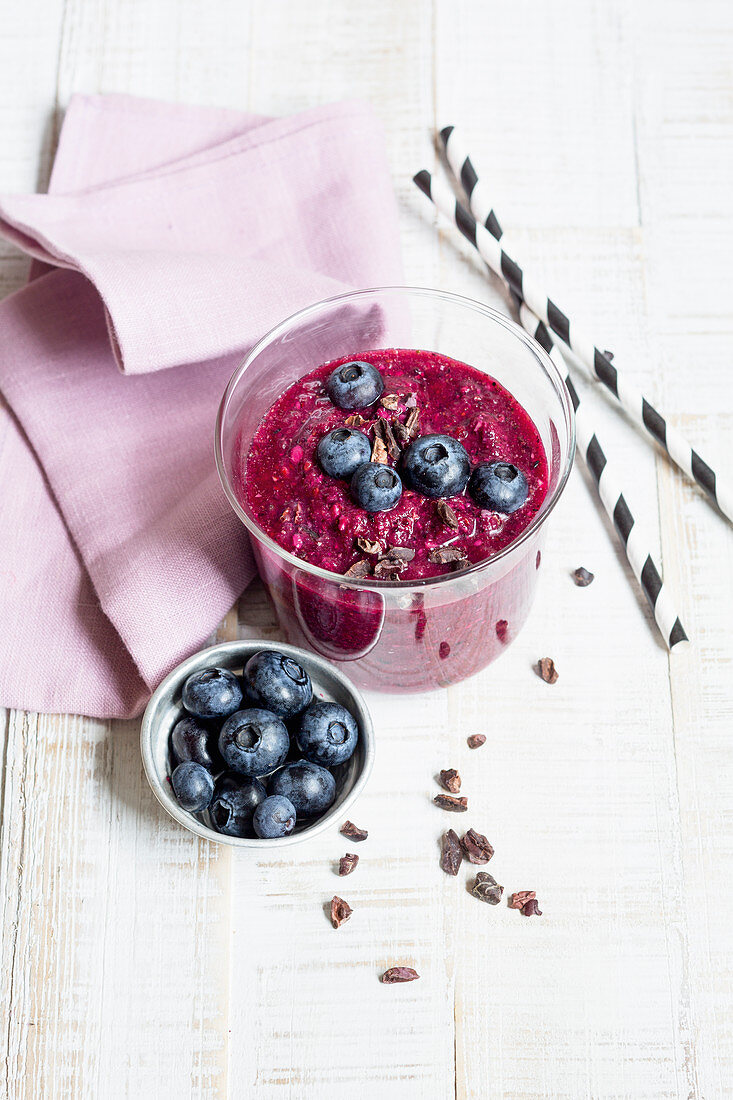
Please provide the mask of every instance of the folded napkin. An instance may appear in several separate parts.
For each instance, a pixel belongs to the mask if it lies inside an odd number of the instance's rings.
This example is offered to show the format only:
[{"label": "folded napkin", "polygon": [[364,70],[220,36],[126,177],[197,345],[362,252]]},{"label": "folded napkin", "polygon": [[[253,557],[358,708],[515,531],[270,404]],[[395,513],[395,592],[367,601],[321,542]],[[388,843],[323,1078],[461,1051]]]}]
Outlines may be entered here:
[{"label": "folded napkin", "polygon": [[110,717],[138,714],[151,690],[176,663],[203,643],[255,573],[246,535],[220,490],[213,459],[213,425],[220,396],[242,353],[274,323],[306,304],[349,288],[400,282],[396,211],[379,126],[367,104],[342,103],[275,120],[228,111],[175,106],[121,96],[76,96],[66,113],[48,194],[0,198],[0,231],[36,259],[30,284],[0,303],[0,388],[11,410],[0,421],[0,571],[0,705]]}]

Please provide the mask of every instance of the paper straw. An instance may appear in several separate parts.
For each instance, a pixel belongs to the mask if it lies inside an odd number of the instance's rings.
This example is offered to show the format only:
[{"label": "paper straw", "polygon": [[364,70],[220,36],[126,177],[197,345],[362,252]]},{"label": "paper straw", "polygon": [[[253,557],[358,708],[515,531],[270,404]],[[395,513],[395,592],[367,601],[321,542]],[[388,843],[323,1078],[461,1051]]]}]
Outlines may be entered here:
[{"label": "paper straw", "polygon": [[485,226],[479,223],[464,205],[457,201],[448,184],[432,178],[429,172],[422,170],[414,178],[414,182],[445,216],[454,222],[492,270],[506,281],[510,287],[566,346],[588,366],[635,422],[645,429],[662,447],[679,468],[698,484],[729,520],[733,522],[733,496],[727,486],[721,484],[712,469],[636,388],[621,377],[608,354],[595,346],[574,326],[571,339],[569,319],[554,302],[529,280],[517,262],[503,250],[499,242]]},{"label": "paper straw", "polygon": [[675,610],[667,588],[663,583],[658,569],[651,554],[646,548],[649,544],[629,508],[620,486],[616,472],[609,461],[571,379],[561,352],[554,343],[546,325],[522,302],[519,308],[520,320],[524,328],[546,351],[560,372],[565,375],[565,381],[575,410],[577,447],[592,475],[598,496],[616,531],[632,570],[649,603],[658,627],[669,649],[688,640],[687,635]]}]

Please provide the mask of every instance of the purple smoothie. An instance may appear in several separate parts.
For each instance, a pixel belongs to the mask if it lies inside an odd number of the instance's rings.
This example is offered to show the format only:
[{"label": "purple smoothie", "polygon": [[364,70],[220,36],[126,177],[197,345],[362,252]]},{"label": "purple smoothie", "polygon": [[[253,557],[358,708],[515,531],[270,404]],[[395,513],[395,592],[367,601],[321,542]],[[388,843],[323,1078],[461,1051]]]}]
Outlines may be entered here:
[{"label": "purple smoothie", "polygon": [[[259,568],[290,641],[310,647],[329,659],[350,662],[349,674],[360,686],[410,693],[456,682],[487,665],[513,640],[524,621],[532,601],[540,559],[541,532],[537,530],[526,539],[519,555],[500,555],[526,529],[548,492],[547,459],[538,431],[525,410],[495,379],[465,364],[428,351],[389,349],[361,353],[320,366],[289,386],[264,415],[248,448],[241,449],[233,486],[243,507],[275,543],[305,562],[340,575],[366,555],[354,542],[357,538],[414,549],[415,556],[397,581],[318,576],[289,562],[263,542],[253,541]],[[406,488],[396,508],[371,515],[352,502],[347,482],[325,476],[314,454],[322,434],[349,423],[372,438],[375,418],[404,425],[415,408],[420,416],[415,436],[438,432],[453,436],[465,446],[473,463],[498,460],[514,463],[526,476],[529,490],[525,504],[510,516],[480,509],[465,492],[447,501],[459,527],[447,524],[438,503]],[[354,358],[370,361],[386,382],[381,404],[354,414],[334,407],[325,392],[324,381],[337,366]],[[465,568],[428,560],[432,549],[446,546],[459,548],[468,559]],[[387,458],[399,470],[399,459]]]},{"label": "purple smoothie", "polygon": [[[454,565],[431,562],[430,551],[449,546],[463,552],[470,565],[486,560],[515,540],[531,521],[546,496],[548,480],[547,462],[538,432],[525,410],[495,379],[465,364],[425,350],[389,349],[359,354],[358,358],[375,366],[385,382],[384,394],[376,406],[353,414],[334,406],[325,392],[325,380],[346,358],[319,367],[289,387],[263,418],[252,442],[243,473],[245,504],[272,540],[297,557],[340,575],[366,555],[357,546],[357,538],[415,550],[415,557],[399,576],[404,581],[452,572]],[[370,514],[351,500],[348,482],[326,476],[316,458],[317,443],[326,432],[346,426],[356,427],[373,441],[375,419],[388,423],[397,439],[405,437],[405,427],[417,409],[418,422],[411,435],[448,434],[464,445],[474,465],[484,461],[506,461],[523,471],[530,489],[525,504],[510,516],[479,508],[466,492],[448,499],[454,517],[448,522],[439,503],[405,487],[398,505],[389,511]],[[385,460],[399,469],[399,452]]]}]

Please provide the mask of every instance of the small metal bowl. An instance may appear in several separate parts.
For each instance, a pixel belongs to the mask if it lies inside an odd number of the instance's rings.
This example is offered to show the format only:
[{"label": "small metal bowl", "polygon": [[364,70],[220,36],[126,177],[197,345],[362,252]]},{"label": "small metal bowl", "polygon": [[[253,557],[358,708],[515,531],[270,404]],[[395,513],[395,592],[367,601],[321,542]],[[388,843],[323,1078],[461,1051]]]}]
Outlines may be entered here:
[{"label": "small metal bowl", "polygon": [[[244,640],[218,644],[198,652],[183,662],[166,677],[153,694],[144,713],[141,728],[141,752],[146,775],[155,796],[171,817],[191,832],[208,840],[243,848],[269,848],[297,843],[323,832],[342,820],[365,786],[374,763],[374,733],[370,714],[360,693],[343,674],[327,661],[300,648],[268,641]],[[336,800],[329,810],[311,823],[297,824],[294,832],[288,837],[273,839],[231,837],[218,832],[206,823],[206,815],[194,815],[182,809],[175,798],[169,779],[171,771],[169,745],[171,729],[184,714],[181,702],[182,685],[192,673],[210,666],[224,667],[239,673],[252,655],[263,650],[276,650],[293,658],[310,674],[316,698],[340,703],[351,712],[358,723],[360,734],[356,750],[348,762],[333,770],[337,786]]]}]

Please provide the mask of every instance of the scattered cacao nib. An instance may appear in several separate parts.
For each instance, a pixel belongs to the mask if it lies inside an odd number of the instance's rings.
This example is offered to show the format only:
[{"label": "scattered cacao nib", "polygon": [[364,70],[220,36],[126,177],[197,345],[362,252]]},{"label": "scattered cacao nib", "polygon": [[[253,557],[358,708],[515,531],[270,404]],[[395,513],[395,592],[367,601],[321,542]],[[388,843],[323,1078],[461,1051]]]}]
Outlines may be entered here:
[{"label": "scattered cacao nib", "polygon": [[339,831],[344,836],[352,840],[357,842],[366,840],[368,836],[368,831],[358,827],[350,821],[347,820]]},{"label": "scattered cacao nib", "polygon": [[455,547],[440,547],[430,551],[428,556],[431,563],[439,564],[458,563],[464,564],[467,560],[465,552]]},{"label": "scattered cacao nib", "polygon": [[451,649],[449,643],[446,641],[441,641],[439,648],[439,655],[440,659],[446,659],[450,655]]},{"label": "scattered cacao nib", "polygon": [[439,776],[439,780],[441,784],[446,790],[452,794],[458,794],[461,788],[461,779],[459,774],[456,769],[440,770]]},{"label": "scattered cacao nib", "polygon": [[537,666],[538,674],[547,684],[555,684],[560,676],[555,667],[553,659],[548,657],[544,657],[539,660]]},{"label": "scattered cacao nib", "polygon": [[437,513],[442,522],[456,531],[459,527],[459,523],[456,514],[449,504],[444,500],[440,500],[437,505]]},{"label": "scattered cacao nib", "polygon": [[506,644],[508,624],[507,620],[497,620],[495,628],[498,640],[503,644]]},{"label": "scattered cacao nib", "polygon": [[393,579],[408,567],[409,562],[406,560],[397,559],[385,556],[379,559],[374,568],[374,576],[380,578]]},{"label": "scattered cacao nib", "polygon": [[347,853],[340,858],[338,872],[339,876],[345,876],[350,874],[354,871],[359,861],[359,854]]},{"label": "scattered cacao nib", "polygon": [[279,521],[284,523],[290,521],[292,518],[292,514],[291,509],[287,506],[279,516]]},{"label": "scattered cacao nib", "polygon": [[536,891],[518,891],[509,896],[509,907],[513,909],[522,909],[528,902],[536,899]]},{"label": "scattered cacao nib", "polygon": [[454,812],[466,812],[468,807],[468,802],[466,797],[455,797],[451,795],[442,793],[437,795],[433,798],[434,803],[439,807],[446,810]]},{"label": "scattered cacao nib", "polygon": [[497,883],[493,876],[485,872],[479,872],[476,877],[472,890],[473,896],[482,901],[492,905],[496,905],[500,902],[503,892],[504,887]]},{"label": "scattered cacao nib", "polygon": [[380,435],[375,433],[370,461],[385,464],[387,463],[388,454],[386,446]]},{"label": "scattered cacao nib", "polygon": [[368,422],[365,418],[358,414],[353,414],[346,418],[345,423],[347,427],[358,429]]},{"label": "scattered cacao nib", "polygon": [[382,984],[394,984],[408,982],[419,979],[420,975],[412,968],[404,966],[397,966],[388,969],[381,977]]},{"label": "scattered cacao nib", "polygon": [[391,546],[387,552],[386,557],[392,560],[410,562],[414,559],[416,552],[414,548],[398,546]]},{"label": "scattered cacao nib", "polygon": [[296,524],[301,524],[303,517],[303,506],[301,501],[297,501],[294,507],[293,519]]},{"label": "scattered cacao nib", "polygon": [[383,548],[381,543],[377,541],[372,541],[365,538],[356,538],[356,546],[366,554],[382,555],[383,551]]},{"label": "scattered cacao nib", "polygon": [[384,408],[391,411],[395,411],[398,407],[400,403],[400,397],[396,394],[384,394],[380,399],[380,405]]},{"label": "scattered cacao nib", "polygon": [[605,357],[610,360],[613,360],[614,356],[613,352],[605,348],[604,353]]},{"label": "scattered cacao nib", "polygon": [[521,911],[523,916],[542,915],[542,912],[539,908],[536,899],[531,899],[522,907]]},{"label": "scattered cacao nib", "polygon": [[405,396],[404,401],[405,407],[409,409],[416,408],[417,406],[417,394],[413,393],[409,393],[409,394]]},{"label": "scattered cacao nib", "polygon": [[486,741],[486,736],[482,734],[475,734],[468,736],[467,741],[468,747],[472,749],[476,749],[482,746]]},{"label": "scattered cacao nib", "polygon": [[417,407],[411,407],[409,412],[405,420],[404,426],[407,432],[411,436],[417,432],[419,424],[419,411]]},{"label": "scattered cacao nib", "polygon": [[334,928],[338,929],[343,923],[349,919],[353,911],[345,900],[335,895],[332,899],[330,910],[331,920]]},{"label": "scattered cacao nib", "polygon": [[494,853],[493,847],[484,835],[477,832],[471,828],[460,841],[464,852],[470,863],[480,865],[488,863]]},{"label": "scattered cacao nib", "polygon": [[592,583],[595,575],[583,567],[578,567],[573,574],[574,583],[579,587],[586,587]]},{"label": "scattered cacao nib", "polygon": [[441,852],[440,865],[443,871],[448,874],[454,876],[458,874],[463,857],[463,852],[460,841],[454,830],[450,829],[443,836],[441,842]]},{"label": "scattered cacao nib", "polygon": [[399,459],[402,452],[394,433],[392,427],[388,421],[382,421],[383,435],[388,454],[394,460]]},{"label": "scattered cacao nib", "polygon": [[348,577],[362,578],[371,575],[372,569],[371,563],[366,559],[360,559],[354,563],[346,570],[344,575]]}]

